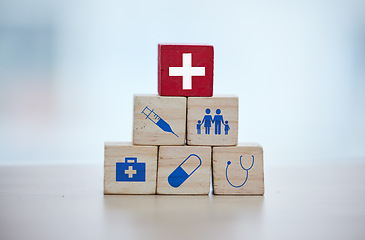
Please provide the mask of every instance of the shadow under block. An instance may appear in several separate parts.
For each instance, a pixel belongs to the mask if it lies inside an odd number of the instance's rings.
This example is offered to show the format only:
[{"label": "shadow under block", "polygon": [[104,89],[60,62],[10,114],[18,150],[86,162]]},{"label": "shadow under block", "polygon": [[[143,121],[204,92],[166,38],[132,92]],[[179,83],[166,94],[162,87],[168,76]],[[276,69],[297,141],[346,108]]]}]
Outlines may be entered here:
[{"label": "shadow under block", "polygon": [[238,96],[218,96],[216,97],[189,97],[187,105],[187,144],[190,145],[226,146],[230,146],[237,145],[238,137]]},{"label": "shadow under block", "polygon": [[161,146],[159,150],[158,170],[157,187],[157,194],[209,194],[210,189],[211,169],[211,147],[183,146]]},{"label": "shadow under block", "polygon": [[156,179],[158,147],[156,146],[134,146],[129,143],[107,142],[105,143],[104,160],[104,194],[156,194]]},{"label": "shadow under block", "polygon": [[[263,150],[261,146],[257,144],[240,144],[239,146],[229,147],[213,147],[213,190],[214,194],[229,195],[264,195],[264,182],[263,159]],[[252,168],[250,170],[251,164]]]},{"label": "shadow under block", "polygon": [[186,125],[186,97],[163,97],[155,95],[135,95],[134,98],[133,144],[138,145],[185,145]]}]

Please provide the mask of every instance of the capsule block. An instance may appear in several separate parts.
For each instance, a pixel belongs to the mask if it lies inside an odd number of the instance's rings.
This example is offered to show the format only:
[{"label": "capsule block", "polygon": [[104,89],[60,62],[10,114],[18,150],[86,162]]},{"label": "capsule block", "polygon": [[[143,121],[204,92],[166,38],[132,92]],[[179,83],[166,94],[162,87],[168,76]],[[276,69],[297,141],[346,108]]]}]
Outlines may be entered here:
[{"label": "capsule block", "polygon": [[162,97],[155,95],[134,95],[134,111],[133,144],[138,145],[184,145],[186,132],[186,97]]},{"label": "capsule block", "polygon": [[233,145],[237,145],[238,135],[238,96],[218,96],[213,98],[203,97],[189,97],[187,105],[188,110],[187,119],[187,144],[190,145],[226,146]]},{"label": "capsule block", "polygon": [[229,147],[213,147],[213,190],[214,194],[225,195],[264,195],[264,181],[263,158],[263,150],[261,146],[257,144],[240,144],[239,146]]},{"label": "capsule block", "polygon": [[157,194],[209,194],[210,189],[211,167],[211,147],[180,146],[161,146],[159,150],[158,172],[157,185]]},{"label": "capsule block", "polygon": [[158,146],[132,146],[131,143],[108,142],[105,143],[104,162],[104,194],[156,194],[156,180]]}]

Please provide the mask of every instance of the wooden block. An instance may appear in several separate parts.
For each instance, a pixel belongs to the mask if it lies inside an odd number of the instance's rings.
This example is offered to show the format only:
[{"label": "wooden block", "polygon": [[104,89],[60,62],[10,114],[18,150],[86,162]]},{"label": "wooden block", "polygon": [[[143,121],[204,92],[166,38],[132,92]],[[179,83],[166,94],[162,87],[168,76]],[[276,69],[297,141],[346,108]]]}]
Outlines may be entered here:
[{"label": "wooden block", "polygon": [[185,145],[186,127],[186,97],[162,97],[155,95],[134,95],[134,116],[133,139],[133,144],[140,145]]},{"label": "wooden block", "polygon": [[211,147],[178,146],[161,146],[159,150],[158,172],[157,189],[157,194],[209,194],[210,189],[211,169]]},{"label": "wooden block", "polygon": [[105,142],[104,163],[104,194],[156,194],[156,180],[157,164],[158,146],[132,146],[131,143]]},{"label": "wooden block", "polygon": [[162,96],[213,96],[213,76],[214,54],[213,46],[207,45],[168,45],[158,44],[158,93]]},{"label": "wooden block", "polygon": [[264,195],[264,182],[263,159],[263,150],[261,146],[257,144],[240,144],[239,146],[231,147],[213,147],[213,190],[214,194],[239,195]]},{"label": "wooden block", "polygon": [[238,96],[218,96],[209,98],[207,97],[188,97],[187,135],[187,145],[198,145],[221,146],[237,145],[238,137]]}]

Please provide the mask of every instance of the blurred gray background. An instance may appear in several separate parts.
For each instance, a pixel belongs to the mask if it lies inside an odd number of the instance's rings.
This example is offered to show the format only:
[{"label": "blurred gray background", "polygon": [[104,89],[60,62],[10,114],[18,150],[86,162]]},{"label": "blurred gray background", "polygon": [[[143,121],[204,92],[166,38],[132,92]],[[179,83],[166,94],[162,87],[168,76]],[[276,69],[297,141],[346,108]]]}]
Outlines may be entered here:
[{"label": "blurred gray background", "polygon": [[275,1],[104,1],[69,0],[61,1],[39,0],[0,0],[0,165],[27,164],[103,164],[103,141],[132,141],[133,94],[157,93],[157,43],[207,43],[215,46],[215,73],[214,94],[237,94],[240,100],[239,142],[257,142],[263,144],[266,165],[329,163],[345,164],[349,161],[365,163],[365,4],[364,0],[302,1],[279,0]]}]

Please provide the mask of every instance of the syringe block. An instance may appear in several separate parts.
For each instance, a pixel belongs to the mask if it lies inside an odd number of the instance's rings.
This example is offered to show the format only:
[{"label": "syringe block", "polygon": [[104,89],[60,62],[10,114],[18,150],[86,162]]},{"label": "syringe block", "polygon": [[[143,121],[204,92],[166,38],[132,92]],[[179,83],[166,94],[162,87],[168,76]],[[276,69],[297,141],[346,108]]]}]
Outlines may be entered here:
[{"label": "syringe block", "polygon": [[[133,144],[138,145],[184,145],[186,132],[186,97],[163,97],[155,95],[135,95],[134,98]],[[150,114],[148,118],[146,118],[146,114],[150,113],[151,109],[154,112]],[[148,107],[148,109],[144,108]]]}]

